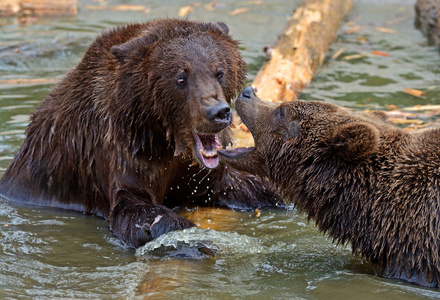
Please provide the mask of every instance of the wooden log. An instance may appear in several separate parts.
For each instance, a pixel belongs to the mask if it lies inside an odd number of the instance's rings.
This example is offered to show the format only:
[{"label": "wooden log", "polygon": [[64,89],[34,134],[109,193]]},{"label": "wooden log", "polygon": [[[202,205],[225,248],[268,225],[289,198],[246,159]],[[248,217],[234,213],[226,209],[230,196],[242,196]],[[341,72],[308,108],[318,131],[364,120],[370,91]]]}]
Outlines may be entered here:
[{"label": "wooden log", "polygon": [[[267,51],[269,60],[261,68],[252,84],[257,94],[261,99],[274,102],[283,102],[297,99],[301,90],[310,82],[317,69],[323,64],[327,50],[337,35],[341,23],[352,7],[352,0],[305,0],[294,12],[273,48]],[[235,147],[248,147],[254,144],[252,136],[244,124],[239,125],[235,123],[233,134]]]},{"label": "wooden log", "polygon": [[297,99],[300,92],[306,85],[310,83],[315,72],[324,63],[326,52],[337,35],[340,26],[344,18],[352,8],[352,0],[305,0],[294,12],[280,37],[272,49],[268,51],[269,60],[264,65],[257,75],[252,85],[257,91],[258,96],[263,99],[275,102],[280,102],[289,101]]},{"label": "wooden log", "polygon": [[78,0],[0,0],[0,16],[34,17],[51,16],[69,16],[76,15],[78,11]]}]

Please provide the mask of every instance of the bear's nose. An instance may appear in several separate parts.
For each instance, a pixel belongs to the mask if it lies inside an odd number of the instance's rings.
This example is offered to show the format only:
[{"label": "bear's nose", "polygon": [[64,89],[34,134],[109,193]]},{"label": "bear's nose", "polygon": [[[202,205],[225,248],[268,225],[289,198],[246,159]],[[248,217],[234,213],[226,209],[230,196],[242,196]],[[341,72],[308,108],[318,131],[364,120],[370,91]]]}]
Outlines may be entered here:
[{"label": "bear's nose", "polygon": [[227,123],[228,126],[231,123],[232,119],[232,115],[230,107],[226,104],[225,103],[221,103],[219,104],[211,107],[207,109],[207,118],[216,123]]},{"label": "bear's nose", "polygon": [[250,86],[247,86],[247,87],[243,89],[239,96],[239,98],[244,98],[251,99],[252,94],[254,93],[254,89]]}]

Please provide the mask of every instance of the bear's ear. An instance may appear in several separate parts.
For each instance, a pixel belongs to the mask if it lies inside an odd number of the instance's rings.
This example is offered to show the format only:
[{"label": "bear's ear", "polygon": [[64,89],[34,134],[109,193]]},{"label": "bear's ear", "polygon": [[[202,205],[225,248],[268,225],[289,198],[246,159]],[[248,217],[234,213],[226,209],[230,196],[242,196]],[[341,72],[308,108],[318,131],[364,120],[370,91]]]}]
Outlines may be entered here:
[{"label": "bear's ear", "polygon": [[226,24],[222,22],[218,22],[217,24],[225,34],[228,34],[229,32],[229,28]]},{"label": "bear's ear", "polygon": [[378,150],[379,144],[379,132],[375,127],[369,124],[361,122],[356,122],[354,123],[345,124],[336,128],[327,140],[323,142],[322,146],[324,146],[326,154],[332,157],[336,156],[348,161],[354,161],[368,158]]},{"label": "bear's ear", "polygon": [[126,58],[129,46],[127,41],[127,43],[126,43],[119,45],[112,46],[112,47],[110,50],[111,53],[121,62]]},{"label": "bear's ear", "polygon": [[126,42],[125,43],[113,46],[110,50],[111,53],[122,63],[129,57],[133,55],[133,54],[142,55],[139,51],[145,51],[149,45],[156,41],[158,38],[157,36],[152,34],[152,35],[137,37]]},{"label": "bear's ear", "polygon": [[229,28],[225,23],[221,22],[214,23],[211,22],[203,24],[203,30],[210,31],[219,31],[225,34],[226,36],[229,32]]}]

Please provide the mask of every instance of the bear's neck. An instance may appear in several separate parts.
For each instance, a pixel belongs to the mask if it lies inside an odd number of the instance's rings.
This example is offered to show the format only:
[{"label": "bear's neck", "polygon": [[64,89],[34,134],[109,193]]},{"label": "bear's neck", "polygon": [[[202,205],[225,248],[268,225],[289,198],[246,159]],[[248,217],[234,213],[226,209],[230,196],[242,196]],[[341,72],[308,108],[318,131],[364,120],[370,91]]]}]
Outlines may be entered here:
[{"label": "bear's neck", "polygon": [[293,155],[289,164],[283,166],[284,169],[273,175],[276,182],[281,183],[281,188],[284,192],[283,197],[288,202],[293,202],[298,210],[306,213],[309,219],[313,219],[320,230],[327,234],[339,243],[352,243],[354,249],[361,249],[370,256],[374,253],[372,243],[374,241],[373,232],[369,230],[372,226],[372,214],[376,199],[382,196],[380,190],[391,173],[381,172],[385,160],[392,165],[392,161],[395,160],[394,154],[386,157],[373,156],[365,161],[354,163],[319,159],[313,152],[306,155]]},{"label": "bear's neck", "polygon": [[313,219],[320,230],[328,234],[340,243],[352,242],[360,236],[364,236],[367,234],[366,229],[370,224],[369,216],[374,205],[373,200],[379,180],[374,174],[374,170],[369,165],[363,165],[356,168],[332,169],[331,166],[320,166],[319,170],[315,170],[307,174],[297,174],[291,175],[295,178],[301,177],[303,184],[292,184],[288,187],[282,187],[286,191],[283,196],[289,201],[293,202],[298,210],[307,213],[309,219]]}]

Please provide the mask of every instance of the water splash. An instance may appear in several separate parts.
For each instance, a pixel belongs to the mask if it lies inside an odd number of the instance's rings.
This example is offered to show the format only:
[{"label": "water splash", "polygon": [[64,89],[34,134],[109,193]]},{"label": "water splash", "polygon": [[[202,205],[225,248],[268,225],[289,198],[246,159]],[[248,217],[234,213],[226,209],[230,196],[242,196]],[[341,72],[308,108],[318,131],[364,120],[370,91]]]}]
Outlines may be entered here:
[{"label": "water splash", "polygon": [[136,254],[138,256],[152,255],[169,256],[187,258],[205,258],[213,255],[206,254],[206,249],[213,252],[216,256],[225,255],[243,254],[247,255],[267,252],[267,248],[263,246],[258,239],[232,232],[223,232],[207,229],[203,229],[195,227],[178,231],[174,231],[167,233],[137,249]]}]

